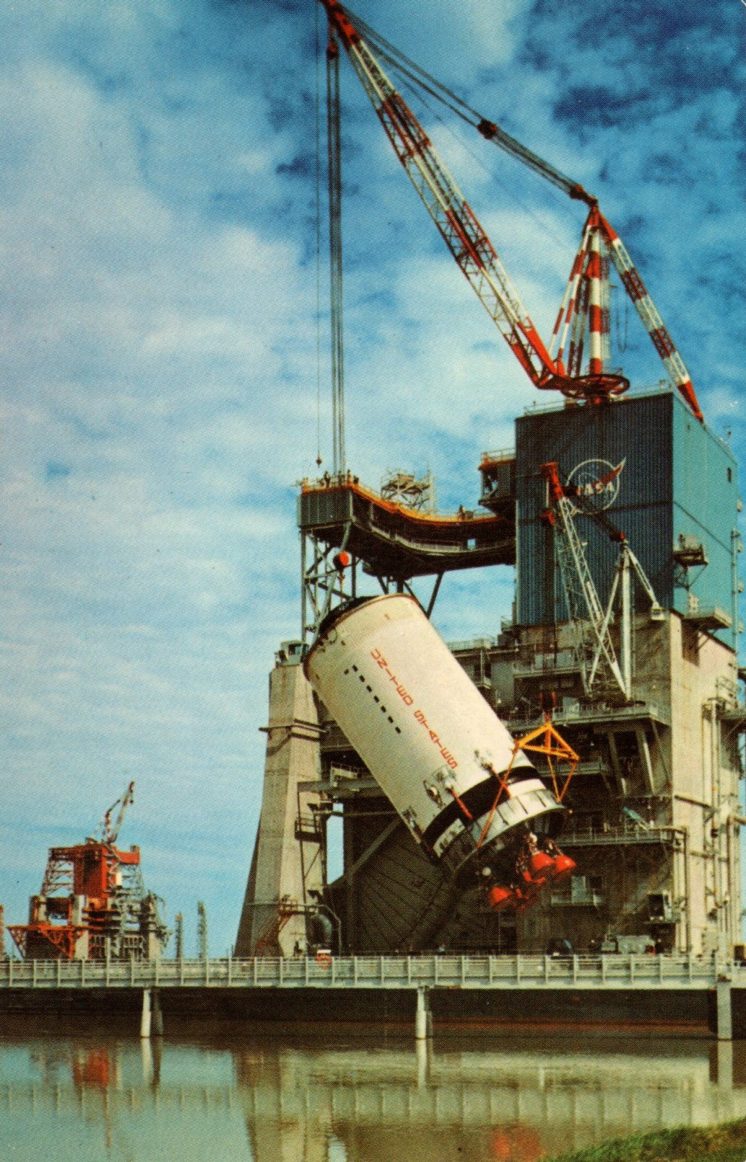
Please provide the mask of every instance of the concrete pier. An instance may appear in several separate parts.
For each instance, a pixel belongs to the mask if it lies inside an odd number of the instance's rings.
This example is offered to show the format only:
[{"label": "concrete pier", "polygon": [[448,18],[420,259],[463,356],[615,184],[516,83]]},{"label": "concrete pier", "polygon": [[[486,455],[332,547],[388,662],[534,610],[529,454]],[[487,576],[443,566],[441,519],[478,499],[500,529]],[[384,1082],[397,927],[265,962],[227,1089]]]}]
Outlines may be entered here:
[{"label": "concrete pier", "polygon": [[732,1041],[733,1035],[731,980],[718,980],[716,984],[716,1036],[719,1041]]},{"label": "concrete pier", "polygon": [[417,1002],[415,1022],[415,1037],[418,1041],[432,1038],[433,1033],[432,1016],[430,1005],[429,990],[423,987],[417,988]]},{"label": "concrete pier", "polygon": [[151,993],[151,1036],[158,1037],[162,1036],[164,1031],[162,1010],[159,991],[155,988]]},{"label": "concrete pier", "polygon": [[163,1018],[158,989],[143,989],[140,1028],[140,1038],[163,1036]]},{"label": "concrete pier", "polygon": [[140,1027],[140,1038],[148,1038],[151,1036],[152,1017],[151,1000],[151,989],[144,989],[142,996],[142,1003]]}]

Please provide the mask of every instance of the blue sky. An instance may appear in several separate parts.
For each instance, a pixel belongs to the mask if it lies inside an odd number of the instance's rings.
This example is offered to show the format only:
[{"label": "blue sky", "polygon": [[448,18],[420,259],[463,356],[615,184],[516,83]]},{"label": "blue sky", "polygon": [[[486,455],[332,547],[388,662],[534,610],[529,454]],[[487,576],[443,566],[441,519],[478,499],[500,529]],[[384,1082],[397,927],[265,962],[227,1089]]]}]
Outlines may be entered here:
[{"label": "blue sky", "polygon": [[[317,324],[315,42],[324,39],[322,14],[312,0],[17,0],[0,9],[0,237],[4,287],[0,298],[2,454],[2,794],[0,798],[0,895],[9,923],[25,920],[27,897],[40,887],[47,848],[89,835],[131,778],[138,789],[120,841],[141,844],[146,883],[186,918],[186,951],[196,952],[196,901],[207,903],[211,953],[222,956],[235,937],[261,795],[267,678],[279,641],[298,636],[300,567],[295,518],[295,482],[315,470],[319,431],[326,465],[331,452],[326,332]],[[744,352],[744,4],[739,0],[560,5],[542,0],[358,0],[356,8],[376,29],[480,110],[594,192],[631,251],[692,375],[708,424],[742,456]],[[512,422],[537,396],[449,258],[411,190],[348,66],[343,62],[346,208],[347,449],[351,468],[373,486],[393,467],[435,474],[441,508],[477,502],[479,452],[512,444]],[[582,223],[581,208],[463,128],[428,124],[448,164],[491,234],[541,331],[551,328]],[[492,633],[510,610],[511,578],[499,571],[451,580],[437,618],[450,638]],[[639,386],[658,383],[663,371],[634,315],[620,310],[625,364]]]}]

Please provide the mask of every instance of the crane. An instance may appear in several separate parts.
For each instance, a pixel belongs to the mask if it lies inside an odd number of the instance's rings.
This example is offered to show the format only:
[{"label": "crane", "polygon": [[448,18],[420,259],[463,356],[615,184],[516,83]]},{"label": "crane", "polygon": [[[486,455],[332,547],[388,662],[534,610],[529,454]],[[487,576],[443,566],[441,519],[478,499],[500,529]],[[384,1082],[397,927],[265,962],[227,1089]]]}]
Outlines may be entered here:
[{"label": "crane", "polygon": [[[575,633],[576,649],[585,694],[590,695],[600,670],[605,670],[606,676],[628,702],[632,696],[632,625],[631,574],[635,576],[649,601],[651,621],[662,620],[663,612],[643,567],[631,548],[624,533],[615,528],[602,512],[591,514],[604,528],[611,539],[619,545],[619,556],[606,607],[602,605],[575,522],[576,508],[572,501],[573,491],[561,483],[558,464],[553,461],[541,465],[541,474],[547,483],[549,506],[543,515],[545,522],[556,531],[555,542],[569,619]],[[618,658],[611,634],[614,606],[619,590],[621,599],[620,651]]]},{"label": "crane", "polygon": [[624,695],[629,696],[610,633],[609,611],[603,609],[574,520],[574,508],[560,480],[558,466],[554,461],[541,466],[542,474],[547,482],[550,504],[544,518],[551,527],[557,526],[560,534],[555,541],[569,619],[575,630],[577,651],[585,692],[590,693],[600,663]]},{"label": "crane", "polygon": [[[101,827],[101,835],[104,843],[111,846],[115,844],[126,814],[127,808],[133,803],[135,783],[131,781],[122,796],[113,803],[105,813]],[[117,806],[119,810],[116,819],[112,825],[112,815]]]},{"label": "crane", "polygon": [[[320,0],[328,16],[330,41],[338,37],[400,161],[454,259],[530,379],[536,388],[558,390],[570,398],[599,404],[626,391],[630,382],[620,373],[606,369],[604,357],[605,314],[602,303],[605,274],[604,257],[608,255],[651,338],[671,380],[699,421],[704,419],[688,372],[620,237],[600,211],[596,198],[486,118],[481,117],[404,57],[404,72],[412,79],[417,78],[431,94],[447,93],[451,107],[474,125],[484,138],[492,141],[577,200],[587,203],[589,211],[550,343],[547,347],[519,296],[489,236],[435,150],[425,130],[391,80],[361,30],[377,42],[382,56],[392,59],[393,48],[356,19],[336,0]],[[585,330],[589,337],[588,371],[581,371]]]},{"label": "crane", "polygon": [[[645,327],[671,381],[700,423],[705,420],[688,371],[644,283],[620,237],[601,212],[597,204],[592,204],[584,225],[581,240],[554,328],[550,350],[556,350],[556,362],[567,374],[569,381],[582,387],[584,378],[579,375],[579,366],[583,352],[582,327],[586,325],[590,344],[589,372],[591,384],[603,365],[602,337],[607,329],[606,312],[602,306],[603,288],[608,282],[608,259],[612,262],[628,295]],[[568,334],[573,334],[566,367],[564,359],[565,344]]]}]

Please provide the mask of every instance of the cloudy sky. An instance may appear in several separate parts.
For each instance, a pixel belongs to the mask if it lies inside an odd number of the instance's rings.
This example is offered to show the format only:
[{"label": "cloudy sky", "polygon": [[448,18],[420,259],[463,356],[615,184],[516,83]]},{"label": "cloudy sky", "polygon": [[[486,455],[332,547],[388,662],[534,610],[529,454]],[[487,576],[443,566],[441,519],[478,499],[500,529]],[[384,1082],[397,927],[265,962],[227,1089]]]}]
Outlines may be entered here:
[{"label": "cloudy sky", "polygon": [[[323,14],[313,0],[11,0],[0,8],[0,244],[4,285],[0,302],[2,433],[2,789],[0,793],[0,895],[9,923],[25,920],[28,895],[39,890],[48,845],[76,842],[92,832],[131,778],[138,787],[120,842],[142,844],[146,883],[186,916],[186,953],[196,953],[196,901],[207,904],[212,955],[224,955],[235,937],[261,795],[267,674],[280,641],[299,635],[299,566],[294,506],[297,480],[330,462],[325,268],[317,262],[317,43],[324,42]],[[741,454],[746,445],[740,397],[744,375],[744,0],[628,0],[562,5],[541,0],[356,0],[358,14],[470,103],[594,192],[632,253],[691,373],[709,425]],[[348,65],[343,61],[348,462],[365,481],[377,486],[387,469],[433,470],[442,509],[477,502],[479,452],[512,445],[512,421],[537,397],[447,254],[401,171]],[[542,332],[552,325],[583,218],[582,208],[462,127],[424,112],[437,144],[490,233]],[[492,633],[509,610],[511,579],[497,572],[450,581],[437,620],[448,638]],[[638,385],[656,384],[663,371],[635,317],[620,305],[614,332]]]}]

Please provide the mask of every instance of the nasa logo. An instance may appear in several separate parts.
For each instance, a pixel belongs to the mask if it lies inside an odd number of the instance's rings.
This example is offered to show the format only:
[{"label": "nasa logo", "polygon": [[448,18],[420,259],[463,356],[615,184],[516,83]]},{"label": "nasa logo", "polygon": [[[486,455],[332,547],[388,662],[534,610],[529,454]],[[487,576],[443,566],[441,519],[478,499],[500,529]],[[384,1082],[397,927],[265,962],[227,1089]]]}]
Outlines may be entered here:
[{"label": "nasa logo", "polygon": [[579,499],[578,507],[579,511],[602,511],[609,508],[616,500],[619,493],[620,476],[626,462],[626,457],[616,466],[603,459],[589,459],[577,465],[568,476],[567,485],[572,488]]}]

